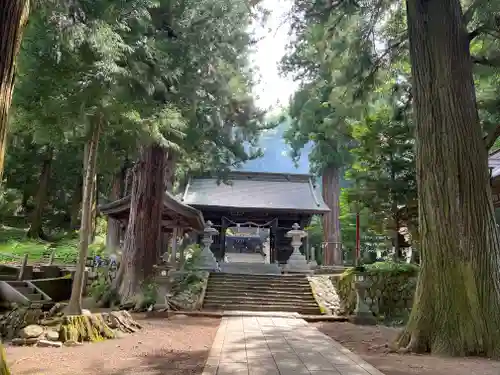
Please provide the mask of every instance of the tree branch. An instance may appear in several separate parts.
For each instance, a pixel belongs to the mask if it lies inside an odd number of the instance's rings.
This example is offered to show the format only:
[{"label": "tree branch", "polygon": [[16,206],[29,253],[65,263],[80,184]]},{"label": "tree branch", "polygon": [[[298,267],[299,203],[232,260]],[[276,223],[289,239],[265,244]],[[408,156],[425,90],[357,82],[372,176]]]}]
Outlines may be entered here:
[{"label": "tree branch", "polygon": [[499,124],[488,134],[484,137],[484,139],[487,150],[491,149],[496,141],[500,136],[500,124]]}]

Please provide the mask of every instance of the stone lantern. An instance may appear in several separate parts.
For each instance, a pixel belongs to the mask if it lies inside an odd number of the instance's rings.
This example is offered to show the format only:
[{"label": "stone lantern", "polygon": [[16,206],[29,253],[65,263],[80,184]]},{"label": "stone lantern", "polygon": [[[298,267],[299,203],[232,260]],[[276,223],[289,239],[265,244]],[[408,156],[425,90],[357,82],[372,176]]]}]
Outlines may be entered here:
[{"label": "stone lantern", "polygon": [[375,325],[377,322],[374,316],[366,302],[366,290],[370,287],[371,283],[367,278],[365,272],[361,265],[360,269],[355,271],[354,276],[354,285],[356,293],[356,307],[354,311],[354,315],[350,319],[354,324],[365,325]]},{"label": "stone lantern", "polygon": [[288,272],[303,273],[311,273],[310,267],[306,260],[305,256],[300,253],[300,248],[302,244],[302,238],[307,237],[307,232],[301,230],[299,225],[296,222],[292,227],[291,231],[287,232],[286,236],[292,238],[291,244],[293,248],[293,252],[285,265],[284,270]]},{"label": "stone lantern", "polygon": [[214,228],[211,221],[207,221],[205,226],[204,231],[202,242],[203,246],[198,263],[198,268],[202,270],[211,271],[218,271],[218,264],[215,257],[210,248],[210,247],[213,242],[213,236],[218,234],[218,231]]}]

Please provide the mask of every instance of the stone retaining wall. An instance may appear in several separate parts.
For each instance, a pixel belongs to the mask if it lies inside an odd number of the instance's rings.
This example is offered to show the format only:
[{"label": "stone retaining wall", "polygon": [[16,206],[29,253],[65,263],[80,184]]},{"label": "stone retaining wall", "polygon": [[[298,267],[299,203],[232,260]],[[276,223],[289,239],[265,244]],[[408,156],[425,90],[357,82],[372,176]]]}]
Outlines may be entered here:
[{"label": "stone retaining wall", "polygon": [[313,275],[315,276],[308,276],[309,283],[310,283],[313,294],[316,301],[320,307],[322,314],[331,315],[340,315],[340,300],[336,290],[335,286],[332,282],[329,276]]},{"label": "stone retaining wall", "polygon": [[[416,287],[418,268],[407,265],[401,267],[397,266],[384,268],[370,267],[367,268],[366,277],[371,281],[371,285],[366,292],[366,301],[373,313],[378,316],[386,318],[390,318],[406,316],[410,312],[413,302],[414,295]],[[340,277],[330,277],[336,285],[340,300],[341,308],[345,314],[352,314],[355,308],[356,302],[356,293],[354,287],[354,280],[353,269],[345,271]]]}]

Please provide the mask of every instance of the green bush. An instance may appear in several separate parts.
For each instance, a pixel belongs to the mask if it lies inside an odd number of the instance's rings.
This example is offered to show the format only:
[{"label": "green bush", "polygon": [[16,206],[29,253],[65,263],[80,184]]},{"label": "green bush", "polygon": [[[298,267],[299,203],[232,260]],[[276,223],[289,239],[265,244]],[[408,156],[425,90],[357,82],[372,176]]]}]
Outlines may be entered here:
[{"label": "green bush", "polygon": [[[406,316],[411,308],[416,285],[416,280],[419,271],[419,267],[415,265],[406,263],[386,262],[377,262],[369,265],[365,265],[365,274],[367,278],[371,283],[366,292],[367,302],[373,312],[380,317],[387,318],[392,318]],[[354,287],[354,268],[350,268],[344,272],[341,276],[332,279],[336,284],[342,307],[346,314],[353,314],[356,303],[356,295]]]}]

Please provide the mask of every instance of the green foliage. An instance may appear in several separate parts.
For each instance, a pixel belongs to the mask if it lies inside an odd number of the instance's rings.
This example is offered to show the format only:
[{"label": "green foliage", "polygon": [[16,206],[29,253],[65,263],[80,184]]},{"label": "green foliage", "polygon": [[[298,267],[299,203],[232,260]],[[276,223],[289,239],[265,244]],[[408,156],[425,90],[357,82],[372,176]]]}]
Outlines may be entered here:
[{"label": "green foliage", "polygon": [[158,285],[154,282],[150,281],[146,281],[142,283],[141,288],[142,296],[142,300],[139,307],[140,309],[144,309],[147,308],[152,305],[155,305],[158,299]]},{"label": "green foliage", "polygon": [[101,300],[106,294],[110,292],[111,288],[111,283],[110,279],[106,276],[105,272],[100,270],[97,275],[97,277],[90,286],[89,290],[89,294],[96,302]]},{"label": "green foliage", "polygon": [[193,245],[189,245],[184,251],[185,257],[184,267],[183,265],[184,270],[188,272],[197,269],[196,265],[198,262],[201,255],[201,249],[200,245],[196,244],[191,244]]},{"label": "green foliage", "polygon": [[413,128],[411,120],[410,70],[407,51],[405,10],[401,3],[390,0],[377,3],[354,4],[350,2],[340,2],[329,7],[320,2],[298,0],[294,2],[292,29],[297,36],[282,63],[283,71],[294,74],[302,83],[289,105],[289,114],[292,119],[292,126],[285,136],[293,151],[292,156],[296,158],[300,149],[312,142],[313,148],[310,158],[312,172],[320,173],[327,166],[343,167],[349,188],[342,193],[341,216],[342,241],[349,259],[355,244],[355,212],[360,209],[362,252],[380,250],[384,238],[394,238],[396,228],[416,226],[416,199]]},{"label": "green foliage", "polygon": [[[28,254],[28,262],[47,262],[53,252],[55,252],[54,259],[54,263],[59,264],[75,264],[78,256],[78,239],[73,237],[63,236],[54,242],[50,242],[31,240],[26,238],[26,231],[22,229],[10,227],[3,227],[0,231],[0,262],[6,263],[11,262],[19,262],[20,258]],[[101,256],[105,253],[103,238],[97,240],[89,248],[89,255],[94,256],[98,255]]]},{"label": "green foliage", "polygon": [[[419,271],[419,267],[415,265],[407,263],[385,262],[378,262],[364,266],[364,272],[365,276],[371,283],[366,292],[367,302],[373,312],[380,317],[386,319],[403,318],[407,316],[413,302],[413,298],[416,286],[416,280]],[[356,293],[354,287],[354,276],[356,272],[355,268],[349,268],[339,277],[334,277],[332,280],[336,285],[343,309],[348,314],[353,314],[356,303]]]},{"label": "green foliage", "polygon": [[[254,105],[252,91],[254,83],[248,57],[254,40],[248,25],[263,14],[262,10],[242,0],[227,0],[179,1],[175,0],[115,2],[111,7],[108,0],[75,3],[69,13],[65,4],[58,2],[39,3],[32,11],[18,61],[6,167],[6,190],[0,201],[0,216],[23,214],[27,220],[35,204],[43,205],[45,230],[70,230],[70,221],[80,209],[84,143],[88,139],[90,124],[98,121],[102,124],[98,158],[97,195],[99,202],[109,196],[114,178],[118,170],[131,167],[137,155],[138,146],[157,141],[175,155],[175,177],[181,181],[189,173],[216,171],[221,173],[261,154],[256,142],[262,128],[263,113]],[[49,147],[53,152],[47,200],[35,203],[41,168],[41,157]],[[99,224],[96,233],[101,234],[105,228]]]}]

